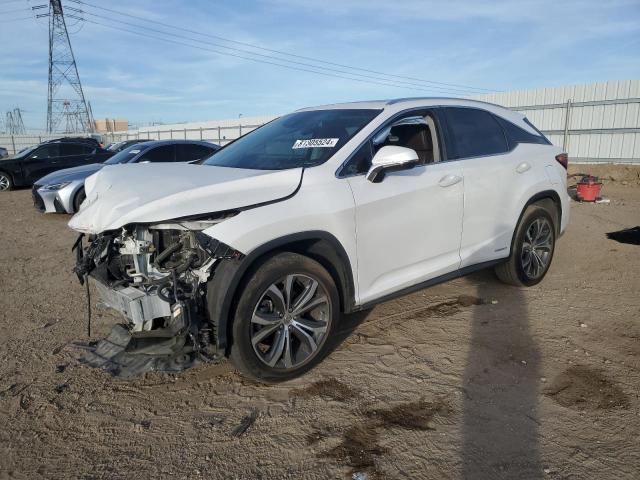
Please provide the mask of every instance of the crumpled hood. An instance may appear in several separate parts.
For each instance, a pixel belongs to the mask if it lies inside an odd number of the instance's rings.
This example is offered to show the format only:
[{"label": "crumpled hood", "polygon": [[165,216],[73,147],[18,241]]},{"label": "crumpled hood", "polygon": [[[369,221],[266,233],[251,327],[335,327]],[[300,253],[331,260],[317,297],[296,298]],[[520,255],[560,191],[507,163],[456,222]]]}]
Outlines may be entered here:
[{"label": "crumpled hood", "polygon": [[95,163],[74,167],[53,172],[39,179],[36,183],[39,185],[50,185],[67,181],[79,180],[86,178],[104,167],[104,164]]},{"label": "crumpled hood", "polygon": [[106,166],[85,181],[86,198],[79,212],[69,221],[69,226],[76,231],[93,234],[116,229],[131,223],[149,223],[165,221],[188,216],[225,211],[281,199],[294,193],[300,184],[303,168],[275,171],[242,169],[202,165],[158,163],[154,164],[131,164]]}]

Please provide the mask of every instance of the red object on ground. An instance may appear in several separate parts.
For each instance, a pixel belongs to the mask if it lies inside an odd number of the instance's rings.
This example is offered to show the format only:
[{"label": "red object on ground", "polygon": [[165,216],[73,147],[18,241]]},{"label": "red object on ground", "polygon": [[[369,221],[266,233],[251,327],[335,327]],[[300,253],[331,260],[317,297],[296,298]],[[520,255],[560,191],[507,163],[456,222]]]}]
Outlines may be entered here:
[{"label": "red object on ground", "polygon": [[599,197],[602,185],[602,183],[598,181],[598,177],[588,176],[584,176],[581,180],[576,186],[577,194],[580,200],[584,201],[593,202]]}]

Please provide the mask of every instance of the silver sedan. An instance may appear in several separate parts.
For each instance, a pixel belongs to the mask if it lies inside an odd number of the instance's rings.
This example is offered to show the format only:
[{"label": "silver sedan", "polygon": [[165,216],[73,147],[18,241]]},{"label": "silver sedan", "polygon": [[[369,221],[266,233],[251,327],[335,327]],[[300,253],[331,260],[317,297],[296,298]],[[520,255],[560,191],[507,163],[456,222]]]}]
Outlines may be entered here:
[{"label": "silver sedan", "polygon": [[84,185],[84,180],[107,165],[113,165],[127,163],[184,162],[194,162],[207,158],[219,149],[218,145],[202,141],[176,140],[164,140],[162,141],[144,141],[130,146],[118,152],[103,163],[85,165],[58,171],[50,174],[40,179],[33,185],[32,194],[35,207],[44,213],[65,213],[72,214],[78,211],[85,198]]}]

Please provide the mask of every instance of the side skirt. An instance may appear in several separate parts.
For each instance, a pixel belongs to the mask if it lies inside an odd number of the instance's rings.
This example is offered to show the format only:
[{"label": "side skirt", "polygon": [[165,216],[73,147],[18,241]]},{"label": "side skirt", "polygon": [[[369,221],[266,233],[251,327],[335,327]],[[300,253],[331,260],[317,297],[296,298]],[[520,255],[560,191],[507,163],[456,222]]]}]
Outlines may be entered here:
[{"label": "side skirt", "polygon": [[411,293],[464,276],[477,271],[492,267],[501,263],[505,262],[508,258],[502,258],[465,267],[420,283],[400,290],[371,301],[361,305],[357,305],[348,313],[370,309],[376,305]]}]

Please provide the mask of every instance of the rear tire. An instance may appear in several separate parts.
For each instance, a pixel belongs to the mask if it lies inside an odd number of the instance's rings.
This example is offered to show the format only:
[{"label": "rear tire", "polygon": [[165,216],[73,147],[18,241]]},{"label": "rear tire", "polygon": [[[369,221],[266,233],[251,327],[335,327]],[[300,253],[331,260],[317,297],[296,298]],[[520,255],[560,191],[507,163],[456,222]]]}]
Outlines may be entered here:
[{"label": "rear tire", "polygon": [[272,383],[286,381],[302,375],[320,362],[331,350],[340,315],[339,296],[331,275],[318,262],[299,254],[285,252],[270,257],[251,273],[240,294],[233,321],[230,359],[243,374],[259,382]]},{"label": "rear tire", "polygon": [[512,246],[511,253],[506,262],[495,267],[496,274],[501,281],[508,284],[518,286],[533,286],[540,282],[545,276],[551,264],[555,247],[556,234],[557,230],[556,223],[556,212],[549,211],[548,202],[539,202],[527,207],[517,227]]},{"label": "rear tire", "polygon": [[10,175],[4,172],[0,171],[0,191],[7,191],[12,190],[14,186],[13,183],[12,179]]}]

